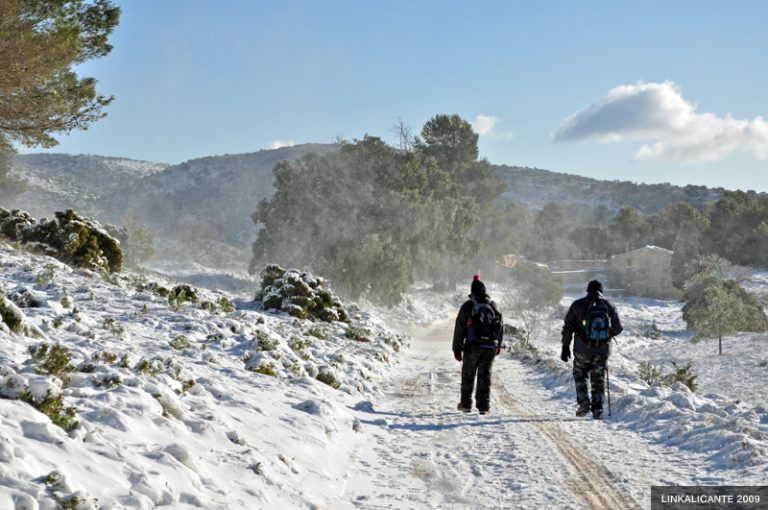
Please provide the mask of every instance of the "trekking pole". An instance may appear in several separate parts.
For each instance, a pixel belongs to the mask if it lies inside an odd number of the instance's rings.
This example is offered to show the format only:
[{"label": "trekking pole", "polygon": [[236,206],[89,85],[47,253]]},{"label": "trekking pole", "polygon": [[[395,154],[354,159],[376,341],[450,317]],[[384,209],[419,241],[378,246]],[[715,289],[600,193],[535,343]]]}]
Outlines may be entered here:
[{"label": "trekking pole", "polygon": [[610,387],[610,383],[609,372],[607,362],[606,365],[606,376],[607,388],[608,402],[609,416],[611,416],[611,404]]}]

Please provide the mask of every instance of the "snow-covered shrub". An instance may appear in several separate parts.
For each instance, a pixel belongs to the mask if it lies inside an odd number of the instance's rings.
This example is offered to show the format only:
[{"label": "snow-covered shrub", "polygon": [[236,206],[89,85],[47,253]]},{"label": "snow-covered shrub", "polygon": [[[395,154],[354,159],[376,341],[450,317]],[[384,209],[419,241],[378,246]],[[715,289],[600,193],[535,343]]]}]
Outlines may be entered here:
[{"label": "snow-covered shrub", "polygon": [[638,371],[639,378],[651,386],[658,384],[666,386],[672,386],[677,383],[680,383],[687,387],[691,392],[695,392],[697,387],[696,379],[697,375],[694,370],[691,361],[682,367],[678,366],[673,360],[673,371],[663,375],[661,368],[648,362],[643,361],[639,364]]},{"label": "snow-covered shrub", "polygon": [[654,385],[661,380],[662,374],[660,368],[648,362],[644,361],[639,364],[638,371],[640,379],[650,386]]},{"label": "snow-covered shrub", "polygon": [[74,407],[64,405],[63,401],[63,397],[61,393],[54,394],[50,389],[46,392],[44,396],[37,395],[26,387],[19,395],[19,399],[29,404],[36,409],[49,417],[53,423],[59,426],[67,432],[75,430],[79,425],[79,421],[76,416],[76,412]]},{"label": "snow-covered shrub", "polygon": [[189,285],[185,284],[180,284],[172,288],[167,297],[169,305],[173,310],[178,311],[185,302],[198,303],[198,297],[197,290]]},{"label": "snow-covered shrub", "polygon": [[336,389],[340,388],[341,384],[338,379],[336,372],[332,367],[326,365],[320,368],[316,376],[316,379]]},{"label": "snow-covered shrub", "polygon": [[13,303],[6,298],[4,289],[0,288],[0,330],[6,329],[10,332],[18,334],[27,334],[28,332],[25,323],[25,316]]},{"label": "snow-covered shrub", "polygon": [[71,363],[72,357],[71,353],[67,348],[55,343],[52,347],[47,343],[43,343],[38,345],[30,347],[29,351],[35,361],[37,362],[36,373],[40,374],[56,376],[66,384],[69,379],[69,374],[75,371],[76,367]]},{"label": "snow-covered shrub", "polygon": [[350,325],[347,329],[346,333],[346,337],[356,341],[363,342],[370,342],[370,337],[369,339],[370,332],[366,329],[358,326]]},{"label": "snow-covered shrub", "polygon": [[34,292],[22,287],[13,290],[7,293],[7,298],[9,299],[20,308],[38,308],[44,306],[44,297],[40,297]]},{"label": "snow-covered shrub", "polygon": [[176,350],[180,350],[189,349],[191,346],[189,339],[183,335],[176,335],[169,343],[170,347]]},{"label": "snow-covered shrub", "polygon": [[67,263],[88,269],[118,272],[122,269],[124,255],[118,240],[110,235],[95,221],[81,217],[72,209],[56,212],[53,220],[42,219],[38,222],[27,213],[19,210],[10,211],[0,208],[0,232],[13,240],[39,246],[51,255]]},{"label": "snow-covered shrub", "polygon": [[673,371],[662,378],[662,383],[666,385],[671,386],[676,383],[681,383],[689,388],[691,392],[695,392],[697,387],[696,379],[697,375],[693,369],[692,362],[687,363],[684,367],[678,366],[673,360]]},{"label": "snow-covered shrub", "polygon": [[338,297],[323,287],[325,283],[323,279],[295,269],[284,269],[277,265],[271,264],[266,266],[262,274],[261,288],[258,292],[255,299],[265,309],[273,309],[284,311],[297,318],[330,322],[337,321],[348,322],[349,315]]}]

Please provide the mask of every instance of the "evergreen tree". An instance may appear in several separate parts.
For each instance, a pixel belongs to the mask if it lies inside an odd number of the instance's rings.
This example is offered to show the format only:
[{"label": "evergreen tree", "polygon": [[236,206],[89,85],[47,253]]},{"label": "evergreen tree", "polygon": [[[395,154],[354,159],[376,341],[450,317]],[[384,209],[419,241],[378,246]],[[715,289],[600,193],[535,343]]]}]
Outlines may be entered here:
[{"label": "evergreen tree", "polygon": [[0,0],[0,67],[4,70],[0,75],[0,150],[10,152],[12,140],[27,145],[49,147],[57,143],[51,134],[85,128],[92,122],[104,116],[104,108],[112,99],[96,93],[96,79],[78,77],[72,67],[88,60],[106,55],[112,48],[106,40],[119,22],[119,9],[108,0]]},{"label": "evergreen tree", "polygon": [[27,146],[51,147],[57,144],[53,134],[82,129],[105,115],[104,108],[113,100],[96,92],[96,79],[79,77],[72,68],[89,60],[106,55],[112,48],[106,41],[118,23],[120,10],[108,0],[0,0],[0,111],[0,178],[1,200],[8,201],[24,187],[19,181],[8,177],[8,165],[14,142]]},{"label": "evergreen tree", "polygon": [[689,328],[695,330],[699,338],[718,338],[719,348],[719,354],[722,354],[722,337],[739,331],[764,332],[768,329],[768,318],[756,299],[733,280],[725,280],[715,277],[704,277],[696,281],[686,290],[684,298],[686,303],[683,309],[683,317]]}]

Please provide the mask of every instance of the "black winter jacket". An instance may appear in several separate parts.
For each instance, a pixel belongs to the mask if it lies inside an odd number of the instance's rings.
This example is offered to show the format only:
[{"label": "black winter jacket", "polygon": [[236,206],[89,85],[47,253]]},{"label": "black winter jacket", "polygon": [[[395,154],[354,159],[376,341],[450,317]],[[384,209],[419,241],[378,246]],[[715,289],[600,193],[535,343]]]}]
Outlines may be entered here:
[{"label": "black winter jacket", "polygon": [[599,299],[607,304],[611,321],[611,338],[619,335],[623,330],[619,317],[614,306],[608,301],[603,298],[601,292],[587,294],[584,298],[574,301],[567,312],[562,330],[562,342],[564,346],[570,346],[571,340],[575,335],[574,346],[574,352],[592,356],[597,355],[609,356],[610,352],[610,342],[606,342],[599,346],[595,346],[585,340],[586,333],[584,323],[589,305],[595,302]]},{"label": "black winter jacket", "polygon": [[470,299],[463,304],[460,309],[457,317],[455,323],[452,349],[454,353],[461,353],[464,349],[468,334],[468,330],[467,323],[471,315],[474,305],[473,298],[478,302],[485,302],[489,303],[497,315],[499,320],[502,325],[498,334],[495,345],[500,348],[503,336],[503,320],[502,315],[494,301],[486,294],[470,294]]}]

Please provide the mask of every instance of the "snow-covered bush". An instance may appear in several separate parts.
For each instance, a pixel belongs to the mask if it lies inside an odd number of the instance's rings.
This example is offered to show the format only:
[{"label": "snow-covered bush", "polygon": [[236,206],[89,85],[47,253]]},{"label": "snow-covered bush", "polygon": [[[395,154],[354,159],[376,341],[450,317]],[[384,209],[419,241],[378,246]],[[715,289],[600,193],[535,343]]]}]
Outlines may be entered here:
[{"label": "snow-covered bush", "polygon": [[38,329],[30,327],[23,312],[10,300],[6,298],[4,289],[0,286],[0,331],[4,331],[17,334],[26,335],[35,335],[40,333]]},{"label": "snow-covered bush", "polygon": [[181,284],[173,287],[167,296],[169,305],[174,311],[179,311],[184,302],[198,303],[198,294],[196,289],[187,284]]},{"label": "snow-covered bush", "polygon": [[331,292],[323,287],[325,282],[322,278],[294,269],[284,269],[277,265],[271,264],[266,266],[262,274],[261,288],[258,292],[255,299],[265,309],[273,309],[284,311],[293,316],[302,319],[319,320],[328,322],[339,321],[347,322],[349,317],[340,299]]},{"label": "snow-covered bush", "polygon": [[72,209],[56,212],[53,220],[44,219],[37,221],[24,211],[9,211],[0,207],[0,232],[13,240],[40,247],[49,254],[67,263],[89,269],[119,272],[122,268],[124,255],[118,240],[110,235],[95,221],[81,217]]},{"label": "snow-covered bush", "polygon": [[29,389],[26,389],[21,392],[19,399],[31,405],[36,409],[49,417],[53,423],[59,426],[67,432],[75,430],[79,425],[79,421],[76,416],[76,411],[74,407],[70,406],[65,406],[63,400],[63,395],[59,393],[54,394],[50,389],[43,396],[37,395]]}]

